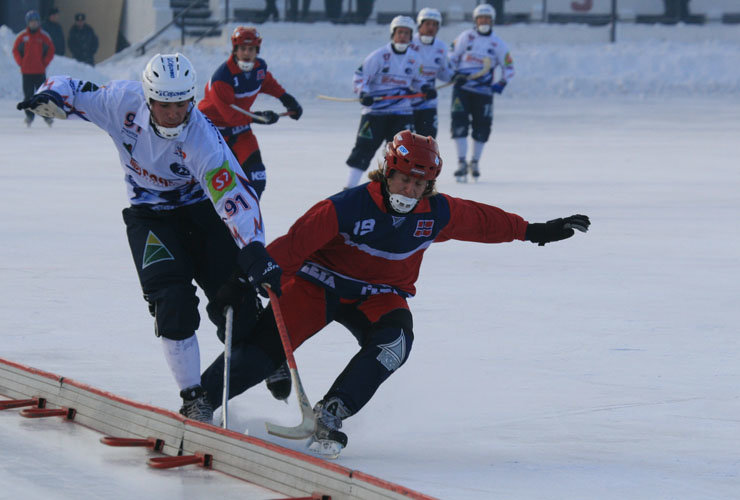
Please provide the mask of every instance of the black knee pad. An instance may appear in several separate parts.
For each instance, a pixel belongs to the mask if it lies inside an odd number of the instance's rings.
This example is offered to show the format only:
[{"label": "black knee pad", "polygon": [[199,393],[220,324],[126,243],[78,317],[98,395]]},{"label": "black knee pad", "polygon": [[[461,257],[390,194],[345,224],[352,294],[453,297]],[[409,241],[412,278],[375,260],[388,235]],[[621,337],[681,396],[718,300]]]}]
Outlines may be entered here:
[{"label": "black knee pad", "polygon": [[483,143],[487,142],[490,136],[491,130],[491,126],[490,124],[487,126],[483,126],[473,130],[471,136],[475,141]]},{"label": "black knee pad", "polygon": [[199,326],[200,317],[198,311],[199,300],[195,294],[196,288],[190,284],[178,284],[162,288],[146,295],[147,301],[154,307],[155,323],[155,332],[157,336],[161,336],[173,340],[184,340],[193,335]]},{"label": "black knee pad", "polygon": [[467,137],[468,133],[469,125],[469,119],[467,113],[452,113],[451,118],[451,132],[452,138]]},{"label": "black knee pad", "polygon": [[367,144],[358,142],[358,143],[353,149],[346,162],[348,166],[359,169],[364,171],[367,170],[371,162],[375,152],[372,148],[372,146]]}]

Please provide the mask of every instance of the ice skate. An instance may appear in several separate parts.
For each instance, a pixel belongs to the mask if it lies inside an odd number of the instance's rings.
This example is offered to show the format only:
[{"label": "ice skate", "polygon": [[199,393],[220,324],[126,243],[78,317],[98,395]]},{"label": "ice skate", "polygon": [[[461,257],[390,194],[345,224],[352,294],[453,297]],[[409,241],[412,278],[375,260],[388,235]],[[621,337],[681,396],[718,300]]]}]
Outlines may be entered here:
[{"label": "ice skate", "polygon": [[265,379],[266,385],[274,398],[278,400],[287,400],[291,392],[292,383],[291,382],[291,375],[286,362],[285,361],[282,365]]},{"label": "ice skate", "polygon": [[54,118],[45,117],[43,118],[46,124],[50,127],[52,126],[54,120],[52,119]]},{"label": "ice skate", "polygon": [[469,171],[473,179],[473,180],[477,182],[479,177],[480,177],[480,173],[479,169],[478,162],[477,160],[471,160],[469,163],[468,168],[469,166]]},{"label": "ice skate", "polygon": [[33,121],[33,117],[26,116],[24,119],[24,122],[26,126],[30,128]]},{"label": "ice skate", "polygon": [[342,449],[346,447],[348,440],[347,435],[339,430],[342,425],[342,419],[347,418],[350,414],[340,399],[335,397],[325,401],[320,401],[314,407],[314,412],[317,422],[317,427],[315,432],[308,441],[307,446],[309,450],[324,457],[332,459],[336,459],[339,455]]},{"label": "ice skate", "polygon": [[183,390],[179,393],[183,400],[183,405],[179,412],[186,417],[197,421],[212,424],[213,418],[213,409],[207,400],[205,391],[198,385]]},{"label": "ice skate", "polygon": [[453,173],[457,181],[462,183],[467,182],[467,176],[468,168],[467,164],[464,160],[460,160],[458,169]]}]

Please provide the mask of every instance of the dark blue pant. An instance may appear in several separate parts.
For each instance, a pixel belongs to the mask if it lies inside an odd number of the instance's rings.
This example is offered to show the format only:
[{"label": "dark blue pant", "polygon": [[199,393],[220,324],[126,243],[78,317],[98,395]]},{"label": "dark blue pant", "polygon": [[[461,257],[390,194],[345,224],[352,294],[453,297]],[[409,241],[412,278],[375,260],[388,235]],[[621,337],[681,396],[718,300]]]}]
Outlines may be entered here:
[{"label": "dark blue pant", "polygon": [[[238,248],[226,226],[216,212],[209,200],[192,205],[164,211],[156,211],[143,207],[130,207],[123,210],[123,217],[132,254],[144,295],[155,318],[156,335],[175,340],[186,339],[193,335],[199,325],[198,299],[193,281],[199,285],[210,302],[206,309],[211,320],[217,325],[219,337],[223,340],[223,330],[225,322],[222,311],[215,310],[211,303],[221,285],[225,283],[237,269],[236,261]],[[258,303],[254,291],[250,287],[245,289],[244,302],[235,310],[234,327],[234,341],[240,335],[246,335],[255,323],[258,310]]]},{"label": "dark blue pant", "polygon": [[413,114],[401,115],[394,114],[380,115],[364,114],[361,118],[355,145],[346,163],[350,167],[357,168],[365,171],[369,166],[375,153],[384,141],[392,141],[395,134],[406,129],[413,130]]},{"label": "dark blue pant", "polygon": [[453,92],[451,108],[451,128],[452,138],[456,138],[467,137],[470,125],[472,124],[472,138],[477,141],[483,143],[487,142],[490,136],[493,118],[493,96],[489,95],[474,93],[458,88],[454,88]]}]

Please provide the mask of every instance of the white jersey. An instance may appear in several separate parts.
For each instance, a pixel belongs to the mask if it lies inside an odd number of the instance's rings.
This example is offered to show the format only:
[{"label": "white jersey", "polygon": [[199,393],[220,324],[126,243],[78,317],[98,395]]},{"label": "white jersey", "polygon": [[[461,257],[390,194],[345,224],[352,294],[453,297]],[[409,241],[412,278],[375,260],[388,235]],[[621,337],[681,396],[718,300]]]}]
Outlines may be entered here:
[{"label": "white jersey", "polygon": [[[413,38],[412,43],[421,56],[421,64],[422,86],[429,86],[434,87],[437,79],[447,82],[451,79],[453,74],[448,57],[447,45],[436,37],[431,44],[423,44],[417,32]],[[431,100],[415,99],[411,106],[416,110],[427,109],[432,109],[437,107],[437,98]]]},{"label": "white jersey", "polygon": [[[355,71],[353,83],[354,91],[358,95],[363,92],[373,96],[404,95],[415,93],[421,88],[421,64],[420,55],[411,44],[404,54],[398,54],[392,49],[391,42],[385,46],[380,48],[368,55],[361,66]],[[363,107],[362,114],[389,114],[408,115],[412,114],[411,99],[389,99],[375,102],[372,106]]]},{"label": "white jersey", "polygon": [[508,45],[492,32],[487,35],[481,35],[474,29],[469,29],[462,32],[453,43],[453,49],[450,55],[450,60],[454,70],[466,74],[471,74],[483,69],[483,60],[487,57],[491,59],[491,70],[485,75],[477,79],[466,82],[461,88],[475,93],[492,95],[492,87],[495,67],[501,67],[501,79],[508,81],[514,76],[514,68]]},{"label": "white jersey", "polygon": [[240,166],[218,131],[197,108],[193,107],[187,125],[176,139],[168,140],[157,135],[150,124],[150,114],[140,81],[113,81],[102,87],[66,76],[53,76],[38,91],[51,90],[59,93],[64,101],[64,111],[70,116],[76,116],[91,122],[107,132],[117,148],[131,204],[158,210],[169,210],[210,199],[219,215],[228,227],[240,249],[253,241],[264,242],[264,233],[258,199]]}]

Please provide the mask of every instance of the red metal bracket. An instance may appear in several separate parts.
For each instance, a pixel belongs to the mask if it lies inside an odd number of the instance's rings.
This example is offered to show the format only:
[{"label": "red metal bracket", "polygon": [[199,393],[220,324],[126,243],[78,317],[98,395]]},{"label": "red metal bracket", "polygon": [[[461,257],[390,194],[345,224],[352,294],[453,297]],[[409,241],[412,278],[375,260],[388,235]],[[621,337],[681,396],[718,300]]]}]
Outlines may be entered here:
[{"label": "red metal bracket", "polygon": [[1,410],[31,406],[35,406],[38,408],[44,408],[47,401],[43,398],[31,398],[33,399],[11,400],[6,400],[0,401],[0,412]]},{"label": "red metal bracket", "polygon": [[60,416],[65,417],[66,420],[73,420],[76,414],[76,410],[72,408],[63,407],[58,409],[36,408],[21,410],[20,415],[27,418],[41,418],[53,416]]},{"label": "red metal bracket", "polygon": [[154,468],[165,469],[179,467],[189,465],[199,465],[206,468],[210,468],[212,464],[212,455],[200,453],[195,453],[194,455],[180,456],[154,457],[148,460],[148,465]]},{"label": "red metal bracket", "polygon": [[164,440],[152,437],[139,439],[140,438],[124,438],[108,436],[100,438],[100,442],[109,446],[120,447],[143,447],[150,448],[156,451],[161,451],[165,445]]}]

